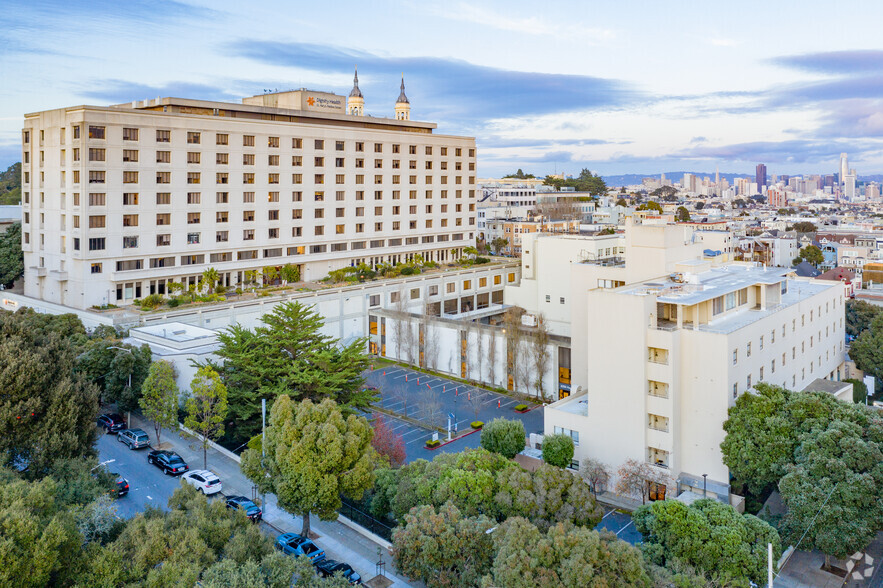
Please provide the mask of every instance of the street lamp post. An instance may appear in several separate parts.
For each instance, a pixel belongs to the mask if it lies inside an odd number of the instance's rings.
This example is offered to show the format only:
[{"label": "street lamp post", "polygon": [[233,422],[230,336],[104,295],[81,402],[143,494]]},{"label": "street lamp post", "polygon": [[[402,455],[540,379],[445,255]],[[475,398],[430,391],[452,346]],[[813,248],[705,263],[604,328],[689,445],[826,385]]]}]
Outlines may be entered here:
[{"label": "street lamp post", "polygon": [[116,461],[115,459],[109,459],[96,465],[95,467],[91,468],[90,473],[96,469],[100,467],[104,466]]},{"label": "street lamp post", "polygon": [[707,474],[703,474],[703,498],[707,498]]},{"label": "street lamp post", "polygon": [[[131,349],[114,346],[109,346],[105,349],[113,349],[127,352],[135,356]],[[127,410],[127,428],[131,428],[131,412]],[[132,385],[132,370],[130,370],[128,376],[128,386],[131,391]]]}]

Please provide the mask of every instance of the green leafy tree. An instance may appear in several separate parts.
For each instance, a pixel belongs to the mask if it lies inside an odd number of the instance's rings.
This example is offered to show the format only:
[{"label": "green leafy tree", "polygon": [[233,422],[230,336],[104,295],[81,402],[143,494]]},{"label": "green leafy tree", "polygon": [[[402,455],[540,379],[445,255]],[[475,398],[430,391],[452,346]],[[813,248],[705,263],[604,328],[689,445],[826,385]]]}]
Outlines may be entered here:
[{"label": "green leafy tree", "polygon": [[799,250],[798,256],[794,260],[796,265],[803,261],[805,261],[816,267],[824,262],[824,256],[820,248],[814,245],[808,245]]},{"label": "green leafy tree", "polygon": [[17,205],[21,203],[21,163],[17,162],[12,165],[4,172],[0,173],[0,205]]},{"label": "green leafy tree", "polygon": [[787,473],[778,484],[787,511],[781,523],[782,534],[793,543],[801,540],[802,549],[818,549],[824,553],[829,567],[831,555],[841,560],[867,548],[883,525],[883,503],[880,499],[880,489],[883,485],[883,454],[879,445],[883,440],[881,422],[879,418],[865,423],[873,429],[868,431],[855,422],[835,421],[824,428],[819,427],[801,435],[800,444],[795,453],[796,463],[787,467]]},{"label": "green leafy tree", "polygon": [[227,390],[218,373],[208,367],[200,367],[191,382],[191,390],[185,402],[186,415],[184,425],[195,433],[203,450],[204,468],[207,468],[207,449],[211,441],[222,435],[224,430],[224,420],[228,412]]},{"label": "green leafy tree", "polygon": [[542,453],[543,459],[547,464],[562,468],[569,466],[573,458],[574,452],[574,444],[572,439],[569,435],[559,434],[554,434],[550,435],[545,435],[542,444]]},{"label": "green leafy tree", "polygon": [[536,177],[532,174],[525,174],[520,167],[514,174],[508,174],[502,177],[506,178],[525,179],[531,179]]},{"label": "green leafy tree", "polygon": [[510,420],[502,418],[497,418],[483,426],[481,434],[481,446],[486,450],[500,454],[509,459],[513,458],[525,448],[526,440],[524,425],[520,420]]},{"label": "green leafy tree", "polygon": [[490,570],[494,554],[493,542],[489,532],[495,525],[493,519],[483,516],[473,518],[463,516],[457,507],[448,502],[437,510],[432,506],[418,506],[406,515],[404,524],[396,528],[392,536],[394,562],[397,569],[409,577],[420,580],[431,588],[478,586],[482,576]]},{"label": "green leafy tree", "polygon": [[23,253],[21,244],[22,234],[20,221],[11,225],[4,234],[0,234],[0,283],[7,287],[11,287],[16,280],[23,275],[24,268]]},{"label": "green leafy tree", "polygon": [[740,395],[733,406],[728,411],[728,418],[723,427],[727,437],[721,445],[724,463],[728,466],[733,477],[746,484],[755,494],[759,494],[766,486],[776,483],[784,474],[785,468],[791,461],[796,443],[796,432],[786,410],[791,394],[787,389],[762,383],[755,386],[755,391]]},{"label": "green leafy tree", "polygon": [[862,333],[870,328],[873,319],[883,313],[883,307],[882,307],[860,300],[851,299],[846,301],[845,309],[846,327],[846,334],[854,337],[858,337]]},{"label": "green leafy tree", "polygon": [[284,393],[298,400],[308,398],[317,401],[331,397],[348,413],[368,409],[375,398],[375,393],[366,390],[362,374],[368,367],[371,358],[365,353],[366,339],[358,339],[345,346],[335,339],[322,334],[323,318],[311,308],[292,302],[277,305],[271,312],[261,317],[262,325],[252,330],[236,324],[219,334],[220,349],[215,353],[222,361],[211,366],[220,373],[229,392],[231,420],[235,422],[232,440],[238,443],[248,440],[260,429],[260,398],[271,400]]},{"label": "green leafy tree", "polygon": [[775,561],[781,554],[781,542],[777,531],[767,523],[751,515],[740,515],[732,506],[710,499],[700,499],[690,505],[675,500],[659,501],[640,507],[633,515],[635,526],[644,537],[643,550],[648,560],[658,565],[666,565],[675,562],[685,563],[726,583],[732,582],[738,585],[747,585],[749,581],[762,586],[766,578],[768,543],[772,543]]},{"label": "green leafy tree", "polygon": [[627,201],[623,198],[619,198],[616,203],[616,206],[628,207],[629,205]]},{"label": "green leafy tree", "polygon": [[645,569],[644,562],[639,550],[609,534],[601,534],[589,528],[557,523],[545,533],[523,518],[513,517],[504,522],[492,533],[497,553],[490,572],[483,580],[482,586],[486,588],[502,586],[509,588],[543,588],[549,586],[559,586],[565,588],[582,588],[588,586],[608,586],[651,587],[651,581]]},{"label": "green leafy tree", "polygon": [[866,404],[868,399],[868,391],[867,387],[863,381],[856,379],[845,379],[842,381],[853,384],[853,402],[857,403]]},{"label": "green leafy tree", "polygon": [[217,270],[212,267],[207,269],[203,271],[202,276],[202,281],[208,292],[214,291],[215,286],[219,280],[219,274]]},{"label": "green leafy tree", "polygon": [[85,350],[78,357],[77,372],[86,374],[91,380],[102,388],[102,402],[116,404],[119,411],[128,412],[137,409],[143,382],[147,376],[152,358],[152,352],[146,344],[139,347],[122,343],[118,334],[108,334],[109,338],[94,336],[85,344]]},{"label": "green leafy tree", "polygon": [[862,332],[851,344],[849,353],[851,358],[856,362],[857,367],[867,374],[879,379],[883,378],[883,314],[878,314],[871,322],[870,327]]},{"label": "green leafy tree", "polygon": [[793,230],[799,233],[813,233],[818,231],[817,227],[813,223],[806,221],[801,221],[794,224],[789,230]]},{"label": "green leafy tree", "polygon": [[676,211],[676,220],[679,222],[690,222],[691,218],[689,211],[683,206],[679,206]]},{"label": "green leafy tree", "polygon": [[145,417],[154,423],[157,442],[157,446],[161,445],[161,432],[163,428],[175,428],[178,422],[179,392],[176,382],[176,376],[174,366],[166,361],[160,360],[151,364],[148,375],[142,386],[142,396],[139,403]]},{"label": "green leafy tree", "polygon": [[251,481],[263,491],[275,493],[280,508],[303,518],[302,536],[310,536],[310,513],[316,513],[321,520],[336,520],[342,494],[360,501],[364,491],[372,487],[375,479],[374,471],[377,455],[371,444],[373,432],[366,419],[351,414],[345,417],[336,402],[327,398],[317,405],[308,399],[298,403],[283,393],[273,404],[267,429],[263,456],[261,436],[255,436],[242,456],[241,469]]},{"label": "green leafy tree", "polygon": [[289,263],[284,265],[280,270],[280,278],[287,283],[299,282],[300,278],[300,271],[298,266]]},{"label": "green leafy tree", "polygon": [[637,209],[638,211],[642,211],[646,210],[661,213],[663,212],[662,206],[657,202],[652,200],[638,206]]},{"label": "green leafy tree", "polygon": [[29,478],[43,476],[56,459],[75,458],[92,455],[99,396],[98,388],[82,374],[73,372],[79,347],[75,344],[87,338],[82,325],[74,315],[44,316],[26,308],[15,313],[0,310],[0,448],[0,452],[7,460],[26,465]]}]

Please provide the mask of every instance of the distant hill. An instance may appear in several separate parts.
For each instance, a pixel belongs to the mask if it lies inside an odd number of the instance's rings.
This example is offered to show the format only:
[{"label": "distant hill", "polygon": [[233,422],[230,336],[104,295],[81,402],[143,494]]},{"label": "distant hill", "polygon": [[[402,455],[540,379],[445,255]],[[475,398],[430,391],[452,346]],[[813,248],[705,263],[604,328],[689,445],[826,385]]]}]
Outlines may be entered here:
[{"label": "distant hill", "polygon": [[21,163],[15,163],[4,172],[0,173],[0,205],[13,205],[21,203]]}]

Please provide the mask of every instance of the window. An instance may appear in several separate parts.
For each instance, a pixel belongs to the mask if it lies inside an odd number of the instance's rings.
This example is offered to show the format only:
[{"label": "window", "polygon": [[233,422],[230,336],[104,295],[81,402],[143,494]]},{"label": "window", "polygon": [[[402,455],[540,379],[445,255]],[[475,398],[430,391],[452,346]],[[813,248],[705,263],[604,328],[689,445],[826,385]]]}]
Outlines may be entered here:
[{"label": "window", "polygon": [[123,171],[123,183],[128,184],[138,183],[139,179],[139,172],[135,171]]},{"label": "window", "polygon": [[123,150],[123,162],[139,162],[139,154],[138,150]]},{"label": "window", "polygon": [[156,184],[169,184],[171,181],[171,172],[156,172]]},{"label": "window", "polygon": [[292,141],[292,148],[297,149],[301,149],[302,147],[302,139],[298,138],[293,138]]},{"label": "window", "polygon": [[314,142],[314,148],[317,150],[323,150],[324,148],[324,140],[319,139],[315,139]]},{"label": "window", "polygon": [[102,140],[106,138],[105,133],[105,126],[91,126],[90,124],[88,133],[89,131],[88,137],[91,139],[102,139]]},{"label": "window", "polygon": [[156,142],[163,143],[170,143],[170,130],[156,130]]},{"label": "window", "polygon": [[227,134],[222,134],[218,133],[217,135],[216,133],[216,145],[228,145],[229,139],[229,135]]},{"label": "window", "polygon": [[345,145],[344,141],[336,141],[335,144],[335,149],[338,151],[342,151],[345,149]]},{"label": "window", "polygon": [[750,341],[747,345],[746,354],[747,358],[751,356],[751,344]]},{"label": "window", "polygon": [[170,225],[170,220],[171,214],[167,213],[156,214],[156,225],[160,226],[165,225]]},{"label": "window", "polygon": [[104,206],[106,203],[106,194],[102,193],[89,193],[89,206]]},{"label": "window", "polygon": [[190,224],[199,224],[200,222],[200,213],[198,212],[194,212],[192,213],[188,213],[187,216],[187,223]]},{"label": "window", "polygon": [[228,222],[229,217],[229,213],[226,211],[217,211],[216,214],[216,222],[219,223],[224,223]]},{"label": "window", "polygon": [[253,154],[243,154],[243,165],[254,165],[255,161],[255,155]]},{"label": "window", "polygon": [[171,151],[156,151],[156,163],[171,163]]},{"label": "window", "polygon": [[187,194],[187,204],[200,204],[201,200],[201,193],[191,192]]},{"label": "window", "polygon": [[187,236],[187,244],[199,244],[200,242],[200,233],[188,233]]},{"label": "window", "polygon": [[248,222],[254,221],[255,217],[255,213],[252,209],[247,211],[243,211],[243,221]]},{"label": "window", "polygon": [[187,144],[200,144],[200,132],[187,132]]},{"label": "window", "polygon": [[761,336],[759,342],[759,349],[762,350],[763,350],[764,346],[764,338],[765,337]]},{"label": "window", "polygon": [[133,214],[131,215],[123,215],[123,227],[133,227],[138,226],[138,214]]},{"label": "window", "polygon": [[278,148],[280,144],[279,139],[279,137],[275,137],[271,136],[272,137],[268,137],[268,147],[271,148]]},{"label": "window", "polygon": [[102,171],[89,171],[89,184],[104,184],[106,181],[106,172]]},{"label": "window", "polygon": [[219,231],[217,232],[216,233],[216,242],[228,242],[229,239],[228,235],[228,231]]},{"label": "window", "polygon": [[739,350],[735,349],[733,351],[733,365],[737,365],[738,357],[738,351]]},{"label": "window", "polygon": [[565,299],[564,297],[560,297],[559,302],[560,304],[564,304],[565,303]]},{"label": "window", "polygon": [[254,184],[254,173],[243,173],[243,184],[248,184],[246,185]]},{"label": "window", "polygon": [[243,138],[243,146],[248,146],[253,147],[255,144],[255,137],[252,135],[244,135]]},{"label": "window", "polygon": [[170,193],[156,193],[156,205],[166,205],[170,204],[170,197],[171,197]]},{"label": "window", "polygon": [[106,224],[106,217],[103,215],[90,215],[89,218],[89,228],[105,228]]},{"label": "window", "polygon": [[142,269],[143,265],[143,261],[139,259],[139,260],[118,261],[116,264],[116,271],[127,271],[138,270]]},{"label": "window", "polygon": [[105,238],[89,238],[89,251],[105,250]]},{"label": "window", "polygon": [[91,273],[94,274],[102,273],[102,264],[100,263],[92,263],[91,266]]},{"label": "window", "polygon": [[244,192],[243,195],[243,203],[253,203],[255,200],[255,193],[253,192]]},{"label": "window", "polygon": [[132,248],[138,248],[138,236],[123,236],[123,249]]},{"label": "window", "polygon": [[216,184],[228,184],[229,182],[229,174],[227,173],[216,173]]}]

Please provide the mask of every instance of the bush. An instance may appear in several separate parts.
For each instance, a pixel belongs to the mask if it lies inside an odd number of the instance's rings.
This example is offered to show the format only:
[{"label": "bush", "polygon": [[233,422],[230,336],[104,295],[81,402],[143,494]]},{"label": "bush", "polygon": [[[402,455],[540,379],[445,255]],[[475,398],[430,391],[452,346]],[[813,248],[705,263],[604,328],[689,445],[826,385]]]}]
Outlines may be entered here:
[{"label": "bush", "polygon": [[238,295],[242,295],[243,291],[241,287],[237,287],[235,290],[235,293]]},{"label": "bush", "polygon": [[545,435],[542,445],[542,453],[543,459],[547,464],[563,468],[571,464],[574,453],[574,446],[572,438],[568,435],[561,434]]},{"label": "bush", "polygon": [[863,381],[856,379],[845,379],[844,382],[853,383],[853,402],[857,404],[865,404],[867,401],[867,395],[868,391],[866,386]]},{"label": "bush", "polygon": [[168,305],[170,308],[174,308],[178,307],[181,303],[180,299],[176,298],[173,298],[168,301]]},{"label": "bush", "polygon": [[473,421],[470,426],[474,429],[480,429],[483,427],[484,423],[481,421]]},{"label": "bush", "polygon": [[431,448],[440,445],[440,441],[436,439],[431,439],[426,441],[426,446]]},{"label": "bush", "polygon": [[515,410],[520,412],[527,411],[528,407],[526,404],[519,404],[514,407],[514,411]]},{"label": "bush", "polygon": [[402,275],[415,275],[420,273],[420,269],[416,267],[410,266],[405,266],[401,268],[400,273]]},{"label": "bush", "polygon": [[483,427],[481,435],[481,446],[487,450],[501,455],[509,459],[513,458],[525,448],[525,431],[523,423],[519,420],[510,420],[498,417]]},{"label": "bush", "polygon": [[139,299],[134,299],[132,303],[134,304],[132,305],[140,306],[141,304],[141,300]]},{"label": "bush", "polygon": [[144,298],[141,302],[141,308],[153,309],[157,308],[162,305],[164,300],[162,296],[158,294],[150,294]]}]

